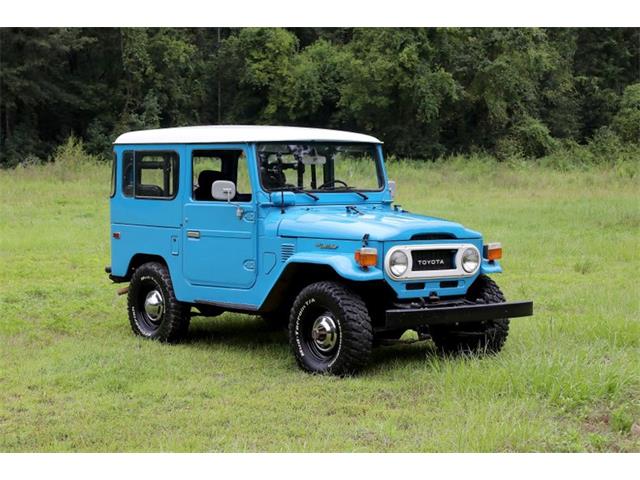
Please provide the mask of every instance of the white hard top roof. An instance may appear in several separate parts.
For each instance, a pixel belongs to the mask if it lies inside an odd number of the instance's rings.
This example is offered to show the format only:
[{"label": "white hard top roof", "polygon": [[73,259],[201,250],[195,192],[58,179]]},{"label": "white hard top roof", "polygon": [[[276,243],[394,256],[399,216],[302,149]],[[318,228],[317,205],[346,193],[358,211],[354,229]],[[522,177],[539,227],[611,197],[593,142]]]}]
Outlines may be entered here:
[{"label": "white hard top roof", "polygon": [[344,131],[314,128],[278,126],[250,126],[228,125],[216,125],[214,126],[198,126],[145,130],[128,132],[121,135],[115,140],[114,144],[171,144],[236,143],[286,141],[284,142],[309,141],[329,141],[367,143],[383,143],[372,136]]}]

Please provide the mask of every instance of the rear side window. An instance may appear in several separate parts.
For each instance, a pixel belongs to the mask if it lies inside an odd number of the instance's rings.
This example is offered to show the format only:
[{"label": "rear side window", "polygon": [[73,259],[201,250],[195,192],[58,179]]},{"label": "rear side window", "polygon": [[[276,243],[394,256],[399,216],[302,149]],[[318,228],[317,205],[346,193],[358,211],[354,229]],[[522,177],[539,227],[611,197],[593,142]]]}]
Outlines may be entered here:
[{"label": "rear side window", "polygon": [[111,184],[110,197],[114,197],[116,189],[116,170],[117,158],[115,154],[114,153],[112,160]]},{"label": "rear side window", "polygon": [[133,152],[129,151],[125,151],[123,155],[123,166],[122,170],[123,184],[123,194],[128,197],[133,197],[134,181]]},{"label": "rear side window", "polygon": [[177,152],[167,151],[137,152],[128,151],[123,154],[123,192],[125,196],[140,198],[170,199],[175,197],[178,189],[179,171],[179,160]]}]

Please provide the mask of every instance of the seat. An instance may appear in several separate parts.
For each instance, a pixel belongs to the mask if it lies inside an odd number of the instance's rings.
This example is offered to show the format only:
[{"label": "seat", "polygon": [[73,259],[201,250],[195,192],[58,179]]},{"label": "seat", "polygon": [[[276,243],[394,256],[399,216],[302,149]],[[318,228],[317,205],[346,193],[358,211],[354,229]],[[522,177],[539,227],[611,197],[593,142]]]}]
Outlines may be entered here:
[{"label": "seat", "polygon": [[212,201],[213,199],[211,192],[211,188],[214,182],[218,180],[223,180],[225,179],[222,172],[210,170],[204,170],[200,172],[198,179],[198,186],[194,192],[194,199],[198,201]]},{"label": "seat", "polygon": [[262,180],[264,187],[270,190],[284,187],[286,184],[286,177],[284,173],[280,170],[275,169],[268,166],[262,168]]}]

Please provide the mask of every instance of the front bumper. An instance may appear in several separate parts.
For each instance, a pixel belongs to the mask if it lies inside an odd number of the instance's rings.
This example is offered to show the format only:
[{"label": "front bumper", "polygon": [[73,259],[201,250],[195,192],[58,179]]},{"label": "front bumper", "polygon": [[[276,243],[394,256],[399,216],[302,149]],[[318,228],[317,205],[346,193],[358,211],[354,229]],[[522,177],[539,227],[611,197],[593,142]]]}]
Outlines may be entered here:
[{"label": "front bumper", "polygon": [[435,304],[417,308],[399,308],[386,310],[385,323],[375,330],[383,331],[416,328],[425,326],[450,324],[455,325],[460,323],[479,322],[503,318],[525,317],[533,315],[533,301],[524,301],[520,302],[507,302],[492,304],[485,304],[439,305]]}]

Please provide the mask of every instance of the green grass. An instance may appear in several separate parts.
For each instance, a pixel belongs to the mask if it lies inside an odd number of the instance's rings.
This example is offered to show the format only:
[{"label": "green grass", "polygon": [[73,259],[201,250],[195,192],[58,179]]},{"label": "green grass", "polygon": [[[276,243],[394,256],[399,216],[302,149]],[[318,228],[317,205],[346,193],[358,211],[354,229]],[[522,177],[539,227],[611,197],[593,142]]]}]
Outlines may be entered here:
[{"label": "green grass", "polygon": [[534,165],[509,166],[488,161],[455,159],[447,164],[395,163],[390,166],[391,177],[398,181],[399,203],[409,210],[457,220],[504,244],[504,274],[495,277],[509,299],[534,299],[535,317],[514,320],[504,352],[491,358],[446,359],[434,354],[431,344],[422,342],[377,349],[372,365],[359,376],[343,379],[305,374],[297,369],[283,333],[268,332],[259,318],[228,314],[216,319],[194,318],[187,342],[173,347],[135,338],[129,330],[124,297],[118,297],[102,269],[109,261],[108,191],[110,170],[105,166],[87,166],[65,170],[55,166],[39,166],[0,172],[0,451],[636,451],[640,450],[640,290],[638,286],[640,215],[638,179],[613,168],[560,172]]}]

